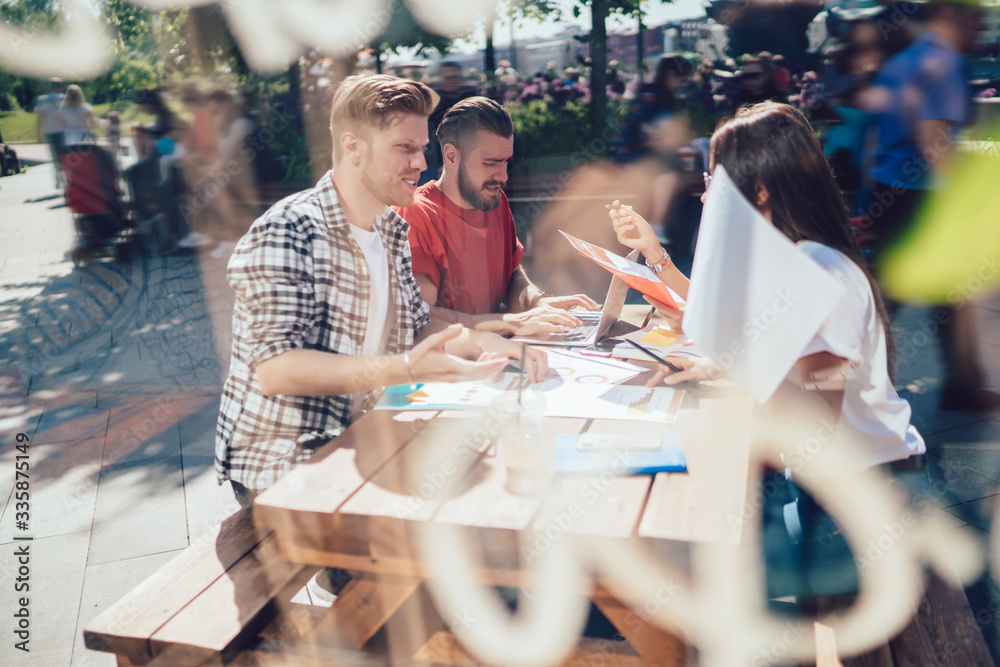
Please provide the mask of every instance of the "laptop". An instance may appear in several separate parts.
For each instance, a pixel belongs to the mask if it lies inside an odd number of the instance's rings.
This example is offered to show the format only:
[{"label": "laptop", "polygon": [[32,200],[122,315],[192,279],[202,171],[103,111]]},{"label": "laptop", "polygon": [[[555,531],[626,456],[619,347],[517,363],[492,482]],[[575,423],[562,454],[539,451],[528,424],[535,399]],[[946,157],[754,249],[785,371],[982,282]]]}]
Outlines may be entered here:
[{"label": "laptop", "polygon": [[[609,336],[619,320],[629,289],[625,281],[617,276],[613,276],[601,312],[583,311],[572,311],[573,315],[582,321],[582,325],[565,332],[514,337],[513,342],[524,342],[536,345],[551,345],[569,347],[589,347]],[[638,328],[623,322],[629,330],[616,332],[617,335],[623,335]],[[634,251],[628,255],[628,259],[635,261],[638,256],[638,251]]]}]

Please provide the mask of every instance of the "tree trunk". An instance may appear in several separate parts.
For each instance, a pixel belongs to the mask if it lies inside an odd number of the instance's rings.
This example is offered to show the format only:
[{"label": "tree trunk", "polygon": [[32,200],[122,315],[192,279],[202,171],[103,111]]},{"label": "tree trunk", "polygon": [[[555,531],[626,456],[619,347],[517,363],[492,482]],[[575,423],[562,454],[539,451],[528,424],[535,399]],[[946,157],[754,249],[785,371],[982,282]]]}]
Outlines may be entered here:
[{"label": "tree trunk", "polygon": [[381,57],[382,53],[381,45],[376,45],[374,48],[375,65],[376,73],[381,74],[383,73],[383,69]]},{"label": "tree trunk", "polygon": [[496,63],[495,51],[493,41],[492,28],[487,31],[486,42],[484,52],[484,67],[487,79],[487,80],[491,80],[495,77]]},{"label": "tree trunk", "polygon": [[597,138],[602,136],[607,120],[607,94],[606,87],[607,73],[607,39],[606,20],[608,16],[607,0],[592,0],[591,6],[592,14],[592,29],[590,39],[590,54],[592,66],[590,87],[591,93],[591,105],[592,137]]},{"label": "tree trunk", "polygon": [[292,121],[297,130],[299,135],[302,136],[304,131],[303,114],[303,107],[301,97],[301,78],[299,64],[299,60],[297,59],[289,65],[288,73],[289,85],[289,103],[290,111],[295,114]]},{"label": "tree trunk", "polygon": [[636,44],[637,48],[637,60],[636,58],[637,72],[643,72],[644,48],[644,33],[643,14],[641,8],[637,10],[637,40]]}]

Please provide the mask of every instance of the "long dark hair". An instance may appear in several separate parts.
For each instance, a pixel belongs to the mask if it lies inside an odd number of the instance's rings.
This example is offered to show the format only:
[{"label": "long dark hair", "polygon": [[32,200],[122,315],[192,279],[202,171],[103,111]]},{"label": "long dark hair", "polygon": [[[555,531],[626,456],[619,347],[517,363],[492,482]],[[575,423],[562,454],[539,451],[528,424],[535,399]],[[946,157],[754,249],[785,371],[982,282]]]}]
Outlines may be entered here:
[{"label": "long dark hair", "polygon": [[679,54],[665,54],[659,59],[651,87],[655,94],[657,109],[661,111],[675,111],[676,104],[675,93],[670,88],[667,81],[668,74],[672,73],[682,77],[690,76],[693,69],[689,61]]},{"label": "long dark hair", "polygon": [[811,240],[830,247],[849,257],[866,275],[883,325],[887,349],[887,371],[894,382],[895,348],[888,316],[879,288],[856,244],[850,230],[847,207],[813,130],[804,116],[792,106],[773,102],[765,102],[740,108],[734,117],[720,124],[711,138],[710,153],[712,166],[722,165],[745,197],[756,205],[759,187],[767,190],[773,225],[793,242]]}]

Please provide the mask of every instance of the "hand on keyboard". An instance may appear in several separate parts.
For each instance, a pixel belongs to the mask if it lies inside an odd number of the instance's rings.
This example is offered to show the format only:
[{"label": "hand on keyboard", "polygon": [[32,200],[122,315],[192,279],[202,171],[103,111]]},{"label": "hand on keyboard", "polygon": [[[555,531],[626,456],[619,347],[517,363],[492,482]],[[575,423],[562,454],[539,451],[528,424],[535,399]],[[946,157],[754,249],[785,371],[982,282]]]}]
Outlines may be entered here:
[{"label": "hand on keyboard", "polygon": [[581,321],[575,314],[562,310],[545,306],[541,306],[521,313],[507,313],[502,317],[512,335],[531,336],[541,334],[549,334],[564,333],[568,330],[583,325]]}]

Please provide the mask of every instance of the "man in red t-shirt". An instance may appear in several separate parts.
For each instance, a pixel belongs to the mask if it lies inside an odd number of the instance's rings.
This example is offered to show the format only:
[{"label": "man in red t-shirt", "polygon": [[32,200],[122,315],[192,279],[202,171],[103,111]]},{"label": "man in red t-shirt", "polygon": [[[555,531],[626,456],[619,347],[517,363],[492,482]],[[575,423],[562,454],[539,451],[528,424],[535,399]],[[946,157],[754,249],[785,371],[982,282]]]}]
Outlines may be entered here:
[{"label": "man in red t-shirt", "polygon": [[576,307],[594,310],[599,306],[585,294],[561,297],[546,294],[530,282],[521,266],[523,248],[516,235],[514,220],[502,188],[507,179],[507,166],[513,152],[513,127],[509,115],[500,105],[485,97],[471,97],[456,104],[445,115],[437,131],[444,164],[441,178],[417,189],[413,205],[395,210],[408,222],[414,274],[434,318],[500,334],[529,335],[561,331],[582,323],[566,310]]}]

